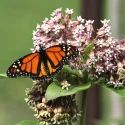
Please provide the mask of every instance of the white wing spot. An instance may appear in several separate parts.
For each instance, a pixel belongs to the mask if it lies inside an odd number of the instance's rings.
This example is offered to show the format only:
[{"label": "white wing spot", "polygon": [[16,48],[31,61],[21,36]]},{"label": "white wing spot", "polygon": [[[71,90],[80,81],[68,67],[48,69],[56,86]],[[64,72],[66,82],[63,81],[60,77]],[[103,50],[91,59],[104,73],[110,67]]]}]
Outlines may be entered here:
[{"label": "white wing spot", "polygon": [[18,72],[21,70],[17,69],[17,73]]}]

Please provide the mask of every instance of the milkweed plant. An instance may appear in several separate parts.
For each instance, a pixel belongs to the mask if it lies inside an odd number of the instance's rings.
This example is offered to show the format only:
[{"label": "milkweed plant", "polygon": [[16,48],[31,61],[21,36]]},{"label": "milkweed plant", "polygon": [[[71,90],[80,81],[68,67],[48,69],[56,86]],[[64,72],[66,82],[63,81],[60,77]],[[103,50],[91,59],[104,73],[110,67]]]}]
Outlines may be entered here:
[{"label": "milkweed plant", "polygon": [[[45,18],[42,25],[37,24],[36,30],[33,33],[33,48],[31,48],[32,53],[37,52],[41,49],[40,48],[46,49],[55,45],[67,44],[73,46],[77,48],[79,52],[78,56],[74,59],[69,61],[66,65],[64,65],[62,70],[58,73],[57,73],[53,79],[41,81],[37,80],[38,81],[33,81],[33,85],[32,88],[26,88],[26,96],[25,100],[31,109],[35,112],[34,116],[38,119],[39,123],[43,125],[72,125],[75,121],[81,120],[80,125],[85,125],[85,117],[87,94],[88,90],[91,86],[96,84],[105,88],[109,90],[113,91],[123,97],[125,96],[125,89],[124,91],[125,83],[125,40],[118,40],[111,36],[109,21],[105,19],[101,21],[102,27],[98,29],[94,29],[93,25],[95,20],[86,20],[79,16],[75,19],[72,17],[73,9],[65,9],[65,16],[62,12],[62,8],[54,10],[52,13],[50,18]],[[78,91],[83,91],[82,108],[80,109],[77,104],[75,96]],[[96,37],[93,36],[93,33],[96,33]]]}]

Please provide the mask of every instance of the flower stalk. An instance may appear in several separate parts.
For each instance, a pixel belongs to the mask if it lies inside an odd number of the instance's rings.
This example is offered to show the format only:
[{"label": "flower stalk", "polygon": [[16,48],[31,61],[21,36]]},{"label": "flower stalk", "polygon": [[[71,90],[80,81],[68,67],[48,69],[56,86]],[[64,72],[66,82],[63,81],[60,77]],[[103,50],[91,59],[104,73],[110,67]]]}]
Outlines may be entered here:
[{"label": "flower stalk", "polygon": [[80,125],[85,125],[86,119],[86,115],[87,101],[88,89],[82,92],[82,102],[81,111],[83,112],[81,112]]}]

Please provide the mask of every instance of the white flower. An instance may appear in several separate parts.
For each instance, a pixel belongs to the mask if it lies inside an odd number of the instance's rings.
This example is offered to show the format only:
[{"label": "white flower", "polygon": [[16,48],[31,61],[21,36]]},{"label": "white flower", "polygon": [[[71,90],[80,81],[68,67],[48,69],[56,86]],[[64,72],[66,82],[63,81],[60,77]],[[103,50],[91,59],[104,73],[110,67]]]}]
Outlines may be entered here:
[{"label": "white flower", "polygon": [[82,23],[84,23],[86,21],[80,17],[82,16],[77,16],[77,20],[81,22]]},{"label": "white flower", "polygon": [[68,14],[72,14],[73,13],[73,9],[69,10],[68,8],[64,11]]},{"label": "white flower", "polygon": [[93,58],[90,58],[92,64],[94,64],[98,61],[95,57],[91,57]]},{"label": "white flower", "polygon": [[105,20],[103,22],[101,19],[101,21],[103,24],[103,26],[105,30],[104,31],[107,36],[109,36],[111,34],[110,30],[111,28],[108,24],[110,20],[103,19]]},{"label": "white flower", "polygon": [[47,33],[52,29],[50,29],[51,27],[47,24],[43,24],[42,26],[43,30]]},{"label": "white flower", "polygon": [[68,87],[72,85],[70,84],[65,80],[60,84],[62,85],[62,89],[64,89],[68,90]]},{"label": "white flower", "polygon": [[102,48],[105,44],[104,45],[104,40],[102,39],[98,39],[97,41],[97,45]]},{"label": "white flower", "polygon": [[55,33],[56,35],[60,30],[60,25],[58,24],[53,26],[54,29],[53,30]]},{"label": "white flower", "polygon": [[40,50],[40,46],[36,46],[35,48],[38,52]]},{"label": "white flower", "polygon": [[105,20],[101,20],[101,21],[104,25],[105,26],[106,25],[107,26],[110,20],[103,19]]},{"label": "white flower", "polygon": [[[77,27],[74,29],[74,31],[72,32],[73,36],[76,40],[79,39],[78,37],[81,36],[84,33],[84,29],[85,29],[84,25],[81,24],[80,25],[77,25]],[[81,37],[79,38],[82,39]],[[80,41],[81,41],[81,40]]]},{"label": "white flower", "polygon": [[96,73],[97,71],[100,76],[101,72],[104,72],[104,67],[100,66],[97,66],[96,69]]},{"label": "white flower", "polygon": [[111,84],[115,85],[116,83],[114,81],[110,81],[106,84]]},{"label": "white flower", "polygon": [[36,52],[35,48],[31,48],[29,49],[33,52],[31,53],[34,53]]},{"label": "white flower", "polygon": [[63,37],[58,38],[60,39],[56,39],[56,40],[58,44],[62,44],[66,42],[63,41]]},{"label": "white flower", "polygon": [[54,11],[57,13],[62,11],[62,7],[57,9]]},{"label": "white flower", "polygon": [[118,81],[117,82],[113,81],[109,81],[107,84],[115,85],[114,86],[114,88],[119,87],[123,87],[123,83]]},{"label": "white flower", "polygon": [[54,12],[52,12],[51,16],[56,16],[55,10]]},{"label": "white flower", "polygon": [[42,28],[41,27],[38,23],[36,29]]},{"label": "white flower", "polygon": [[32,33],[33,35],[34,37],[37,31],[34,31],[33,29],[33,33]]},{"label": "white flower", "polygon": [[[32,39],[32,40],[36,41],[38,37],[37,37],[34,35]],[[33,42],[33,44],[34,44],[34,43]]]},{"label": "white flower", "polygon": [[77,25],[77,27],[79,30],[83,30],[84,32],[85,26],[81,24],[79,25]]},{"label": "white flower", "polygon": [[86,20],[86,24],[85,25],[87,26],[94,23],[94,20]]},{"label": "white flower", "polygon": [[54,10],[54,12],[52,12],[51,16],[54,16],[52,17],[56,16],[60,11],[61,13],[62,8],[57,8],[59,9]]},{"label": "white flower", "polygon": [[49,20],[50,19],[46,18],[43,20],[43,23],[47,23]]},{"label": "white flower", "polygon": [[81,46],[81,45],[83,41],[81,37],[76,37],[75,40],[76,40],[77,46]]},{"label": "white flower", "polygon": [[105,29],[105,33],[108,37],[111,33],[110,30],[112,28],[109,26],[108,25]]},{"label": "white flower", "polygon": [[105,56],[111,58],[113,53],[114,53],[114,51],[110,49],[106,49],[108,50],[104,50],[106,51]]},{"label": "white flower", "polygon": [[52,18],[51,16],[50,21],[54,22],[58,21],[57,17],[55,16]]},{"label": "white flower", "polygon": [[35,41],[33,43],[35,47],[38,43],[38,41]]},{"label": "white flower", "polygon": [[72,33],[72,34],[77,35],[79,32],[80,31],[76,28]]},{"label": "white flower", "polygon": [[115,84],[114,88],[117,87],[123,87],[123,83],[121,82],[116,82],[116,84]]}]

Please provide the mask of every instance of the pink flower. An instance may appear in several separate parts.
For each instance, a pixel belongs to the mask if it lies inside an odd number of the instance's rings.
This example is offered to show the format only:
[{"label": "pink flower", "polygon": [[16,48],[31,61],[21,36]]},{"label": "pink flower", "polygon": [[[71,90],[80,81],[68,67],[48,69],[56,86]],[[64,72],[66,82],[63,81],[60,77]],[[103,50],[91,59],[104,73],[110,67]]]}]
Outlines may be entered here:
[{"label": "pink flower", "polygon": [[81,16],[77,16],[77,20],[81,23],[84,23],[85,21],[85,19],[82,19]]},{"label": "pink flower", "polygon": [[73,9],[69,10],[68,8],[65,10],[66,14],[70,14],[69,15],[73,14]]},{"label": "pink flower", "polygon": [[93,26],[94,20],[90,20],[86,21],[85,27],[86,27],[87,34],[87,38],[91,38],[92,37],[92,33],[94,30]]},{"label": "pink flower", "polygon": [[[71,17],[72,13],[73,13],[73,9],[68,9],[68,7],[65,11],[66,13],[65,17],[62,13],[62,8],[60,8],[55,10],[54,11],[51,15],[50,19],[46,18],[45,19],[43,22],[43,24],[41,25],[38,24],[36,28],[36,31],[33,31],[33,33],[34,47],[38,46],[42,47],[43,48],[45,49],[49,47],[47,46],[52,46],[56,44],[56,45],[61,44],[63,43],[72,45],[78,47],[78,50],[82,50],[85,49],[81,46],[86,45],[88,45],[88,41],[91,41],[87,39],[86,40],[87,36],[88,33],[90,38],[93,31],[92,28],[92,23],[94,22],[89,20],[86,24],[86,25],[84,24],[85,20],[80,17],[82,16],[77,17],[77,20],[73,20]],[[35,50],[37,50],[37,52],[39,47],[36,48]],[[51,42],[51,40],[53,41],[55,42]],[[90,27],[90,29],[87,28]],[[66,42],[69,41],[71,42]],[[91,23],[91,27],[90,25]],[[33,53],[34,51],[33,49]]]},{"label": "pink flower", "polygon": [[103,23],[103,27],[102,27],[98,30],[97,35],[98,37],[109,36],[110,36],[111,32],[110,34],[110,28],[111,28],[108,24],[110,20],[106,20],[106,18],[104,21],[100,21]]}]

